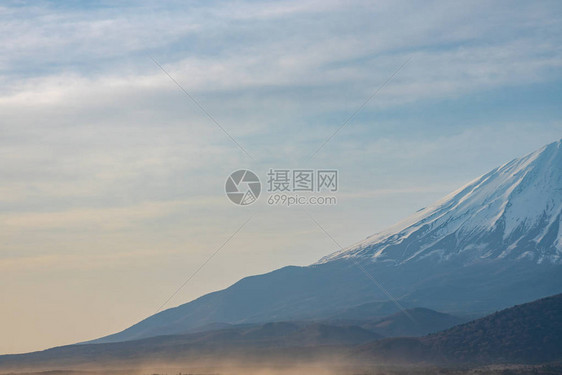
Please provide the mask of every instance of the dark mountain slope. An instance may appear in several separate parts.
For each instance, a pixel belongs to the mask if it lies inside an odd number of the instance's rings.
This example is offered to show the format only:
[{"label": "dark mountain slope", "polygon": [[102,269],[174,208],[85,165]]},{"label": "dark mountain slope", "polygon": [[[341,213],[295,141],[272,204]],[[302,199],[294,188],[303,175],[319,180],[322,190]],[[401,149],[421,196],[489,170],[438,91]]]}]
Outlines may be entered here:
[{"label": "dark mountain slope", "polygon": [[544,299],[510,308],[471,322],[457,326],[442,332],[420,338],[385,339],[362,347],[356,353],[364,359],[368,358],[373,361],[400,362],[433,362],[481,364],[486,363],[541,363],[562,360],[562,293]]},{"label": "dark mountain slope", "polygon": [[396,313],[383,319],[361,324],[361,327],[380,334],[386,337],[415,336],[422,336],[449,328],[468,321],[468,319],[464,319],[448,314],[438,312],[430,309],[422,308],[409,309],[404,312]]}]

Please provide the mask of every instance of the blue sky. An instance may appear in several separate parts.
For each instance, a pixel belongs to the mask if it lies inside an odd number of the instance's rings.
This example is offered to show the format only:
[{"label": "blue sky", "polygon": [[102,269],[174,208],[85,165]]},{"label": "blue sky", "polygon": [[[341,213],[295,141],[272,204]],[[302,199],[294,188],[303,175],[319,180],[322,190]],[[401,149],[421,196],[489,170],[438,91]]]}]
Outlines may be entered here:
[{"label": "blue sky", "polygon": [[[562,93],[562,7],[559,2],[470,1],[465,2],[325,1],[183,1],[79,2],[5,1],[0,7],[0,224],[0,295],[4,308],[0,313],[0,331],[14,338],[0,343],[0,352],[19,352],[90,339],[119,330],[151,314],[248,216],[254,219],[169,303],[173,306],[227,286],[244,276],[264,272],[289,264],[308,265],[337,248],[299,208],[270,208],[262,201],[246,209],[232,205],[224,196],[224,181],[231,171],[248,167],[264,177],[269,168],[335,168],[341,172],[337,206],[311,208],[311,212],[340,244],[349,245],[383,229],[494,167],[562,137],[561,105]],[[151,59],[158,61],[253,157],[248,159],[174,84]],[[407,64],[313,159],[309,156],[407,60]]]}]

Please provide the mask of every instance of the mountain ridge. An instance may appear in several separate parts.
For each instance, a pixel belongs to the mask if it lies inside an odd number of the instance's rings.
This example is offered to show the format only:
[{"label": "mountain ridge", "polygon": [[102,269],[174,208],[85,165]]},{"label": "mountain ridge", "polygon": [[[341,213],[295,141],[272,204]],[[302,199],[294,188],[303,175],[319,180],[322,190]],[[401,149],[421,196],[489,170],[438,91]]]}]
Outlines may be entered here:
[{"label": "mountain ridge", "polygon": [[173,364],[212,363],[226,359],[228,363],[255,361],[262,363],[283,363],[299,361],[329,361],[358,364],[435,364],[439,365],[536,364],[562,360],[562,293],[546,298],[511,307],[448,329],[421,337],[382,338],[380,335],[357,326],[336,326],[312,322],[281,322],[245,327],[235,327],[182,335],[161,336],[115,343],[72,345],[54,348],[39,352],[0,356],[0,370],[5,371],[19,370],[87,369],[97,366],[104,368],[111,366],[118,368],[156,363],[168,363]]},{"label": "mountain ridge", "polygon": [[[403,306],[421,306],[447,313],[486,313],[502,308],[562,292],[561,254],[562,244],[561,214],[562,210],[562,141],[557,141],[521,158],[513,160],[483,175],[429,207],[387,230],[343,251],[337,252],[307,267],[287,266],[269,273],[243,278],[228,288],[202,296],[191,302],[161,312],[117,333],[92,342],[114,342],[189,331],[211,323],[239,324],[291,320],[326,319],[353,307],[369,303],[384,303],[392,300],[389,294]],[[357,263],[361,263],[364,273],[358,270]]]},{"label": "mountain ridge", "polygon": [[[318,264],[351,257],[369,259],[374,262],[383,261],[402,263],[429,256],[440,256],[442,261],[471,249],[469,262],[476,256],[483,258],[527,257],[539,263],[545,261],[560,264],[562,260],[562,231],[560,227],[562,211],[562,139],[521,158],[515,159],[477,178],[428,207],[420,210],[405,220],[350,247],[333,253],[319,260]],[[497,248],[503,249],[498,253]]]},{"label": "mountain ridge", "polygon": [[374,343],[364,345],[356,350],[356,354],[371,361],[388,361],[414,363],[426,362],[441,363],[470,363],[471,365],[485,363],[542,363],[562,360],[562,293],[553,296],[511,307],[486,316],[448,329],[441,332],[418,338],[398,338],[384,339]]}]

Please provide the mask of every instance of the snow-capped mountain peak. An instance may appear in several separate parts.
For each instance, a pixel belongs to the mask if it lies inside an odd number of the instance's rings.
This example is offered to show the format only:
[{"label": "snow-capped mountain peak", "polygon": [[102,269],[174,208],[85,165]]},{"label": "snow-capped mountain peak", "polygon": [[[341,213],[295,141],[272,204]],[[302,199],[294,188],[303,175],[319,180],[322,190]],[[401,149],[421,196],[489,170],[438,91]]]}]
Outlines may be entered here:
[{"label": "snow-capped mountain peak", "polygon": [[562,202],[562,140],[548,145],[530,154],[505,164],[476,179],[427,208],[421,210],[404,221],[355,245],[320,259],[319,264],[352,257],[380,262],[392,262],[397,264],[424,259],[435,259],[439,261],[456,260],[471,262],[492,258],[527,259],[539,263],[545,262],[562,263],[562,230],[561,226]]}]

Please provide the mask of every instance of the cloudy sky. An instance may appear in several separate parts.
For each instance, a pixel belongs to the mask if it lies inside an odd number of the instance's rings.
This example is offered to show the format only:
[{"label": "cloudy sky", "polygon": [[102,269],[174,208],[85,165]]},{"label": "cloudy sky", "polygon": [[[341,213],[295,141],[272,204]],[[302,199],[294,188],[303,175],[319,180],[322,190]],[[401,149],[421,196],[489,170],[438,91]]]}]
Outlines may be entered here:
[{"label": "cloudy sky", "polygon": [[[245,275],[267,272],[287,264],[307,265],[338,248],[300,207],[270,207],[262,200],[249,207],[238,207],[226,200],[223,183],[231,171],[248,167],[264,178],[269,168],[338,168],[340,180],[337,206],[309,208],[310,214],[344,247],[388,226],[490,169],[562,137],[562,6],[559,1],[523,2],[510,1],[420,2],[307,0],[293,1],[4,1],[0,6],[0,331],[0,353],[22,352],[96,338],[122,329],[156,312],[180,285],[246,221],[251,220],[165,306],[171,307],[229,285]],[[312,154],[356,112],[354,116],[317,154]],[[224,134],[205,112],[214,118],[248,154]],[[165,71],[201,105],[204,111],[182,92]]]}]

